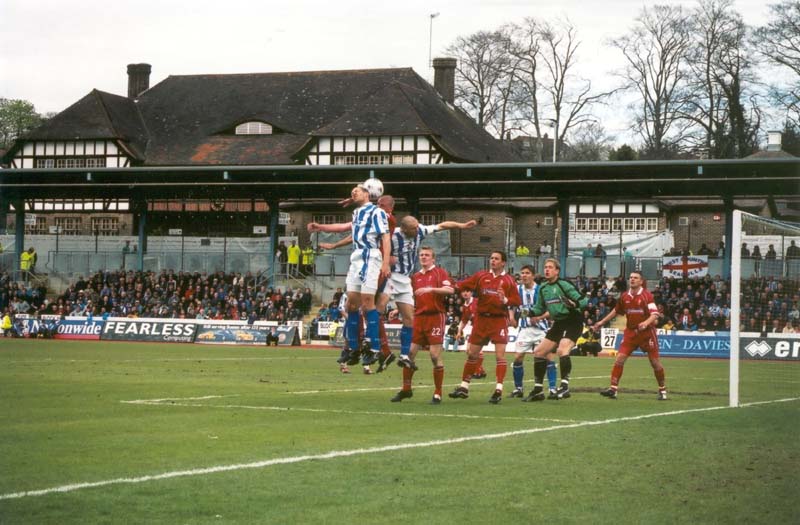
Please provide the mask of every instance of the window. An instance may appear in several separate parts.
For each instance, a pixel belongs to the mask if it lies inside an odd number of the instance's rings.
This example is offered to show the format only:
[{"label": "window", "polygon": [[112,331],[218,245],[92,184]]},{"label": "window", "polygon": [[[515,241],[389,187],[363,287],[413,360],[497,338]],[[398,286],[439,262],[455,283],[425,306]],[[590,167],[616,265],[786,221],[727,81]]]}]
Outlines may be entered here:
[{"label": "window", "polygon": [[599,221],[599,227],[600,231],[604,231],[605,232],[610,231],[610,218],[600,218]]},{"label": "window", "polygon": [[426,225],[435,225],[445,221],[444,214],[440,213],[423,213],[420,217],[420,223]]},{"label": "window", "polygon": [[36,235],[48,234],[47,221],[46,217],[36,215],[35,220],[35,224],[25,224],[25,234],[27,235],[31,234]]},{"label": "window", "polygon": [[587,219],[585,218],[577,218],[576,221],[576,231],[587,231]]},{"label": "window", "polygon": [[620,218],[612,218],[611,221],[611,231],[620,231],[622,228],[622,219]]},{"label": "window", "polygon": [[322,214],[318,215],[312,215],[312,221],[321,224],[336,224],[341,223],[348,222],[344,214]]},{"label": "window", "polygon": [[644,218],[636,218],[635,221],[635,230],[639,232],[645,231],[645,226],[646,222]]},{"label": "window", "polygon": [[647,231],[657,231],[658,229],[658,218],[647,218]]},{"label": "window", "polygon": [[588,230],[591,231],[597,231],[598,229],[598,219],[596,218],[589,218],[588,221]]},{"label": "window", "polygon": [[62,158],[36,158],[36,168],[75,168],[98,167],[106,167],[106,157],[64,157]]},{"label": "window", "polygon": [[623,230],[626,231],[634,231],[634,219],[632,218],[624,218],[623,223]]},{"label": "window", "polygon": [[237,125],[235,131],[235,135],[269,135],[273,134],[273,130],[272,126],[263,122],[251,121]]},{"label": "window", "polygon": [[544,220],[543,224],[546,226],[551,226],[554,224],[553,221],[553,217],[551,216],[546,216],[545,218],[544,216]]},{"label": "window", "polygon": [[115,217],[92,217],[92,232],[102,236],[114,236],[119,234],[119,218]]},{"label": "window", "polygon": [[393,155],[381,154],[348,154],[346,155],[335,155],[333,158],[334,165],[356,165],[379,164],[414,164],[414,154]]},{"label": "window", "polygon": [[62,235],[79,235],[81,232],[81,224],[82,220],[81,217],[55,217],[55,225],[59,228]]}]

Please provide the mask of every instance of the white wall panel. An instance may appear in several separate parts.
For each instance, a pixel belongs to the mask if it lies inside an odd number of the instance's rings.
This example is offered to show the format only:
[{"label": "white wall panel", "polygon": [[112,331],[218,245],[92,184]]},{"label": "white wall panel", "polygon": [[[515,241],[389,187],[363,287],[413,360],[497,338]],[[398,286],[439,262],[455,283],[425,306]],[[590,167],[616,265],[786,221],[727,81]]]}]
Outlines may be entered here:
[{"label": "white wall panel", "polygon": [[391,150],[394,151],[402,151],[402,137],[398,136],[394,137],[392,137],[391,142]]},{"label": "white wall panel", "polygon": [[320,155],[319,158],[318,165],[330,165],[330,155]]},{"label": "white wall panel", "polygon": [[381,150],[380,149],[380,137],[369,137],[369,151],[373,152]]},{"label": "white wall panel", "polygon": [[323,138],[325,137],[318,139],[318,142],[319,146],[318,151],[322,151],[326,152],[330,150],[330,148],[331,142],[329,138]]},{"label": "white wall panel", "polygon": [[430,143],[427,137],[421,136],[417,138],[417,143],[419,150],[426,150],[430,148]]},{"label": "white wall panel", "polygon": [[368,139],[365,137],[358,137],[357,142],[357,148],[359,152],[364,152],[368,151]]},{"label": "white wall panel", "polygon": [[55,155],[55,147],[53,142],[49,141],[45,143],[45,155],[51,156]]},{"label": "white wall panel", "polygon": [[332,140],[333,150],[335,152],[343,152],[344,150],[344,142],[342,138],[340,137],[335,137],[330,140]]}]

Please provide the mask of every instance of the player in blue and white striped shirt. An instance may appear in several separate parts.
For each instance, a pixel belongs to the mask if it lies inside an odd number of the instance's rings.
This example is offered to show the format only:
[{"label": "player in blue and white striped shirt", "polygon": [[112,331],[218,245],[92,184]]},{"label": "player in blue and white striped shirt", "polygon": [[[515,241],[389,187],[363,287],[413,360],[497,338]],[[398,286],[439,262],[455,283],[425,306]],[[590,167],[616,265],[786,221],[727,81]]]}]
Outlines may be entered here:
[{"label": "player in blue and white striped shirt", "polygon": [[397,365],[410,368],[416,368],[409,355],[412,341],[414,306],[414,294],[411,281],[411,276],[414,272],[419,258],[419,251],[422,241],[427,235],[439,231],[457,228],[462,229],[472,228],[477,225],[477,221],[473,220],[463,223],[447,221],[432,226],[422,225],[412,216],[406,216],[401,220],[399,225],[391,235],[392,251],[392,272],[383,292],[379,297],[377,308],[381,312],[391,300],[396,304],[402,320],[403,326],[400,333],[400,357]]},{"label": "player in blue and white striped shirt", "polygon": [[[532,352],[535,347],[544,337],[549,327],[545,319],[532,324],[529,318],[530,312],[537,299],[538,287],[534,280],[534,270],[532,266],[526,264],[520,271],[520,278],[521,282],[518,286],[518,291],[523,302],[517,312],[517,322],[518,330],[516,344],[516,353],[512,368],[515,387],[510,397],[524,397],[523,381],[524,377],[524,354]],[[557,378],[555,361],[551,358],[548,363],[547,372],[550,389],[551,398],[556,395],[556,382]]]},{"label": "player in blue and white striped shirt", "polygon": [[[387,215],[385,211],[370,202],[369,193],[365,187],[358,185],[351,192],[351,203],[358,207],[353,212],[352,221],[348,224],[324,225],[310,223],[308,227],[309,231],[341,232],[350,229],[354,251],[350,258],[350,266],[346,280],[348,300],[348,313],[345,330],[350,350],[358,349],[359,329],[360,318],[358,312],[360,307],[366,321],[365,337],[370,341],[371,356],[363,362],[367,366],[376,360],[380,352],[379,322],[380,314],[376,308],[375,299],[379,277],[390,275],[390,235]],[[339,244],[328,245],[321,243],[319,247],[332,248]]]}]

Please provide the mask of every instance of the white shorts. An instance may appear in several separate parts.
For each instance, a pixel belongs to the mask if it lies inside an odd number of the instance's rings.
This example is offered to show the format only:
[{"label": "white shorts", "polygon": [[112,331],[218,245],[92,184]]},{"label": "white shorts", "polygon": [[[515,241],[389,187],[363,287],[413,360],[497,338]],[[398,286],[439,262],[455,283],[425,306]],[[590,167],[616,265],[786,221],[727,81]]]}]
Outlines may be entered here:
[{"label": "white shorts", "polygon": [[515,353],[521,353],[532,352],[536,345],[538,345],[544,338],[546,334],[546,331],[539,328],[531,327],[527,327],[519,330],[515,346]]},{"label": "white shorts", "polygon": [[392,273],[385,287],[384,291],[389,297],[391,302],[414,305],[414,299],[412,283],[409,277],[405,275],[396,273]]},{"label": "white shorts", "polygon": [[350,259],[350,265],[346,280],[346,288],[348,292],[359,292],[363,294],[374,294],[378,287],[378,280],[382,263],[382,254],[380,250],[376,249],[370,249],[368,250],[357,250],[352,253]]}]

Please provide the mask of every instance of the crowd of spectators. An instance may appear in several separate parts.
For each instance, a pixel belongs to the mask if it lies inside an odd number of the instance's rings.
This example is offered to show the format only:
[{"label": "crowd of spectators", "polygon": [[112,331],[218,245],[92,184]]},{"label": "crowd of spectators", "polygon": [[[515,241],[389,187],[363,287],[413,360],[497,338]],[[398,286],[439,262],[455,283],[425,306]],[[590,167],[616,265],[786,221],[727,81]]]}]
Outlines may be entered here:
[{"label": "crowd of spectators", "polygon": [[[312,309],[312,296],[309,288],[283,290],[255,284],[254,276],[220,272],[208,274],[195,272],[138,272],[121,270],[98,272],[86,278],[79,278],[62,294],[51,300],[46,299],[46,290],[38,286],[13,281],[7,273],[0,274],[0,312],[105,317],[135,317],[255,320],[285,321],[300,320]],[[657,326],[669,330],[705,331],[726,331],[730,329],[731,283],[719,277],[707,276],[698,280],[664,279],[648,284],[661,314]],[[742,281],[740,330],[750,332],[800,333],[800,288],[797,280],[755,277]],[[579,278],[571,280],[590,300],[583,314],[585,325],[589,326],[607,314],[627,287],[626,279],[592,279]],[[330,303],[321,307],[315,321],[342,321],[339,304],[343,291],[338,289]],[[463,298],[457,293],[446,297],[448,325],[459,322]]]},{"label": "crowd of spectators", "polygon": [[[80,277],[55,299],[46,301],[42,290],[27,290],[20,284],[3,286],[3,306],[10,308],[12,313],[33,313],[75,316],[120,317],[186,318],[248,321],[265,320],[283,322],[302,319],[310,310],[312,302],[311,289],[275,288],[255,285],[255,279],[250,274],[181,272],[166,271],[156,272],[120,271],[100,271],[84,279]],[[12,298],[6,302],[5,294]]]}]

